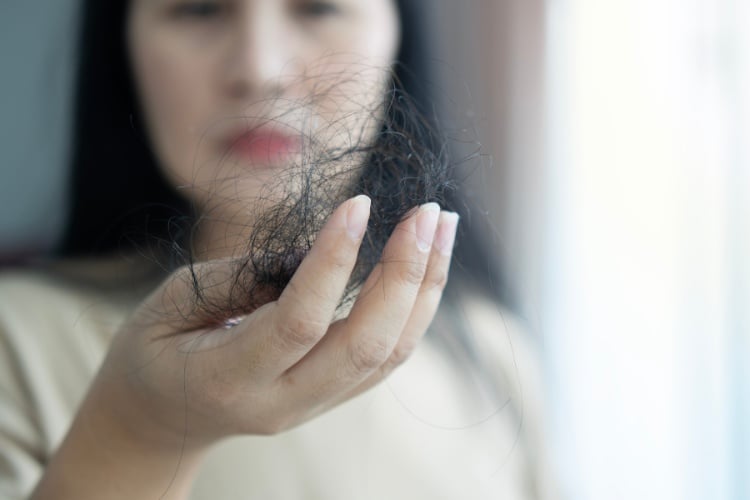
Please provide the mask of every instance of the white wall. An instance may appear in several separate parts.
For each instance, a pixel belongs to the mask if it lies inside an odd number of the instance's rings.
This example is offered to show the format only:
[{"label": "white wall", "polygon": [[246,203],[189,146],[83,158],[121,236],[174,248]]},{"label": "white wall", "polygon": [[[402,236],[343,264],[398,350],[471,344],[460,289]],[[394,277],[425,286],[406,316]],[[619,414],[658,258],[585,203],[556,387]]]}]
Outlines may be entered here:
[{"label": "white wall", "polygon": [[750,128],[750,3],[730,0],[633,0],[627,1],[565,0],[549,3],[548,158],[545,179],[549,202],[545,243],[545,300],[543,306],[555,446],[567,490],[575,499],[736,500],[748,498],[750,461],[748,361],[750,357]]}]

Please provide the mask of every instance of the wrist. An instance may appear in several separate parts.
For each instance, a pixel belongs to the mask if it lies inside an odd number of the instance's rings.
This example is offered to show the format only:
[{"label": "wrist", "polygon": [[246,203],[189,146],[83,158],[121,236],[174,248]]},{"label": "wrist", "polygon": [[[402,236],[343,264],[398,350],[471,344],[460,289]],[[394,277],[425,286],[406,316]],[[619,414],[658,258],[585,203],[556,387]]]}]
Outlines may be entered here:
[{"label": "wrist", "polygon": [[[33,499],[53,498],[100,499],[151,498],[180,499],[188,497],[192,484],[210,444],[206,442],[200,443],[179,437],[177,432],[167,433],[148,419],[138,417],[138,412],[128,408],[118,392],[95,382],[79,410],[64,441],[50,462],[34,494]],[[184,426],[184,422],[176,423],[176,427]]]}]

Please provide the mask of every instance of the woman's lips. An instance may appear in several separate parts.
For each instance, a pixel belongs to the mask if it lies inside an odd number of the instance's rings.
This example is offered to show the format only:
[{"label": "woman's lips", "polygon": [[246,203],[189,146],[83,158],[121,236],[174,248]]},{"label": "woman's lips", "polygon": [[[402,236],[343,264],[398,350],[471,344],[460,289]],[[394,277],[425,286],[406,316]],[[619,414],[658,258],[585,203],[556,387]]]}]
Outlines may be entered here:
[{"label": "woman's lips", "polygon": [[300,152],[300,138],[274,130],[264,129],[256,129],[235,136],[229,140],[227,145],[232,154],[244,160],[256,164],[271,165],[283,162],[291,156]]}]

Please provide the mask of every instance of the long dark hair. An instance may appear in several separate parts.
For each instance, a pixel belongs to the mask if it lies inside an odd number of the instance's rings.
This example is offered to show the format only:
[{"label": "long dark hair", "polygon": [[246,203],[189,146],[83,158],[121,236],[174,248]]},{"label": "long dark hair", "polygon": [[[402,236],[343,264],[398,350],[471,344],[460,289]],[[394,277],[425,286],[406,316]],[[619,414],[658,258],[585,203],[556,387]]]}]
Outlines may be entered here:
[{"label": "long dark hair", "polygon": [[[70,183],[70,207],[65,234],[58,251],[62,256],[86,256],[101,255],[158,242],[176,242],[184,239],[194,215],[190,206],[162,177],[142,123],[126,50],[124,29],[128,0],[84,1],[75,111],[74,142]],[[498,270],[479,233],[483,218],[471,209],[471,202],[463,193],[458,179],[464,171],[454,167],[461,162],[450,156],[450,146],[438,131],[435,107],[428,82],[434,81],[429,39],[420,2],[416,0],[398,0],[402,29],[402,42],[394,75],[394,92],[387,110],[386,124],[399,132],[387,136],[405,138],[401,159],[393,155],[394,145],[390,144],[388,158],[370,155],[372,165],[365,168],[358,189],[374,197],[373,219],[382,236],[369,239],[371,246],[362,251],[375,259],[396,222],[415,204],[436,200],[463,216],[453,273],[470,279],[472,286],[491,292],[498,299],[502,282]]]}]

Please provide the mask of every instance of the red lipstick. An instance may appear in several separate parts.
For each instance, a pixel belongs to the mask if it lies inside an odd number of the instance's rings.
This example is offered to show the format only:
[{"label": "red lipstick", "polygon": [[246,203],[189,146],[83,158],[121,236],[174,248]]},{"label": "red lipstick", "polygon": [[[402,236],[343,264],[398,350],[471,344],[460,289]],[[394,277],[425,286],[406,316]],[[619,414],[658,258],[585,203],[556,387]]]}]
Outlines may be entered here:
[{"label": "red lipstick", "polygon": [[231,153],[247,161],[267,165],[272,165],[282,162],[292,155],[300,152],[300,138],[273,129],[261,128],[251,130],[235,136],[230,140],[228,146]]}]

